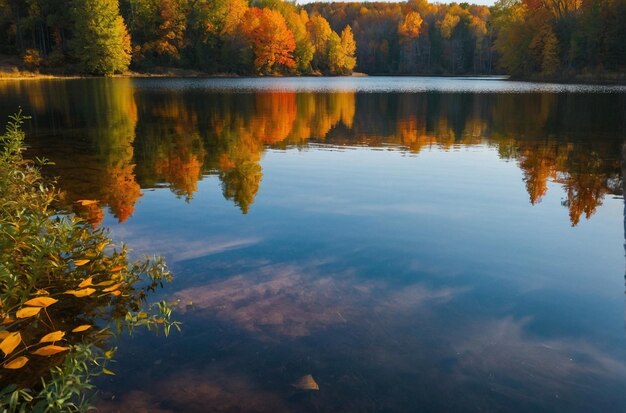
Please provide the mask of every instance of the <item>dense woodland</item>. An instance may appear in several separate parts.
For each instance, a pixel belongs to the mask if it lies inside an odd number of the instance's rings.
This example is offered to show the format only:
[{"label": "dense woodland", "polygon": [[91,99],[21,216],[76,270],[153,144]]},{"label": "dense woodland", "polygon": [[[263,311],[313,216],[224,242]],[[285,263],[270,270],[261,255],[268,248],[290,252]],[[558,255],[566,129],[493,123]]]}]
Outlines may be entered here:
[{"label": "dense woodland", "polygon": [[20,55],[28,68],[69,73],[113,74],[132,69],[147,72],[159,67],[193,69],[212,74],[319,74],[342,75],[356,71],[372,74],[442,74],[451,75],[507,73],[520,78],[563,78],[576,74],[623,73],[626,69],[626,0],[500,0],[492,7],[453,3],[449,4],[429,3],[425,0],[410,0],[404,3],[371,2],[321,2],[299,6],[283,0],[118,0],[0,0],[0,54]]},{"label": "dense woodland", "polygon": [[366,73],[379,74],[480,74],[506,73],[518,77],[565,77],[569,74],[585,72],[624,71],[626,64],[626,0],[500,0],[492,7],[470,5],[466,3],[432,4],[424,0],[411,0],[406,3],[314,3],[304,7],[312,15],[319,14],[327,18],[334,29],[348,25],[352,27],[357,45],[357,69]]}]

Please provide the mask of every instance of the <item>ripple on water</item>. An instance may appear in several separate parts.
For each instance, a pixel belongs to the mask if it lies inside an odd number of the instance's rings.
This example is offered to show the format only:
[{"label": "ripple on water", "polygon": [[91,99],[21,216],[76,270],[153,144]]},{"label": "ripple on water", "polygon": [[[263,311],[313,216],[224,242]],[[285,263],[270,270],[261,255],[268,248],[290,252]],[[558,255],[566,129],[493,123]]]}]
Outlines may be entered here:
[{"label": "ripple on water", "polygon": [[354,92],[400,92],[407,93],[430,92],[467,93],[530,93],[539,92],[562,93],[626,93],[626,86],[618,85],[599,85],[567,84],[512,81],[503,76],[481,77],[377,77],[290,77],[272,78],[242,78],[168,79],[134,79],[135,87],[142,88],[175,89],[217,90],[246,92],[251,91],[333,92],[349,91]]}]

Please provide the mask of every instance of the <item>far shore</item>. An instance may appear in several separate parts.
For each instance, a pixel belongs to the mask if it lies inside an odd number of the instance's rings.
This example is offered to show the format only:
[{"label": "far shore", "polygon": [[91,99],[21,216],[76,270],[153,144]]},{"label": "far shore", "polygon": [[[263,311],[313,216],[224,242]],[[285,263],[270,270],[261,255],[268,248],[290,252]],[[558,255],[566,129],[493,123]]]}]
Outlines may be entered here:
[{"label": "far shore", "polygon": [[[351,75],[346,77],[421,77],[462,78],[495,79],[543,83],[580,84],[603,85],[626,85],[626,73],[610,73],[599,75],[581,74],[565,78],[512,78],[504,74],[487,75],[483,74],[464,74],[460,75],[440,74],[370,74],[355,72]],[[149,72],[130,71],[126,73],[110,76],[114,78],[235,78],[283,78],[296,77],[300,78],[315,77],[342,77],[340,76],[326,76],[318,74],[313,74],[296,76],[274,75],[266,76],[240,75],[233,73],[208,73],[194,70],[174,68],[157,68],[157,70]],[[19,69],[15,67],[8,70],[0,67],[0,81],[26,80],[75,79],[101,78],[101,76],[78,74],[65,74],[43,73]]]}]

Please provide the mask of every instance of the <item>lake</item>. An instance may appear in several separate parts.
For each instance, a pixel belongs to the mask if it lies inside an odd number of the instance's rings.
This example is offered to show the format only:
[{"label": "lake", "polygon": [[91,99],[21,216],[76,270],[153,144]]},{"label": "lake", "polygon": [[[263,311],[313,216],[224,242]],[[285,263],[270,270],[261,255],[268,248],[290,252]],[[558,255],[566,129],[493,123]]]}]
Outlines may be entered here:
[{"label": "lake", "polygon": [[[588,412],[626,411],[626,334],[623,173],[626,164],[626,87],[561,85],[512,82],[500,79],[362,77],[358,78],[184,79],[91,79],[0,82],[0,115],[5,118],[20,106],[32,118],[25,127],[30,157],[43,156],[56,163],[44,170],[64,191],[62,204],[97,225],[109,226],[115,239],[127,243],[136,255],[159,254],[166,258],[176,277],[156,298],[179,301],[176,315],[184,329],[166,339],[144,332],[120,339],[113,375],[98,379],[100,411],[201,412],[405,412],[409,411]],[[320,391],[304,391],[293,385],[310,373]],[[76,206],[79,199],[98,199],[99,205]]]}]

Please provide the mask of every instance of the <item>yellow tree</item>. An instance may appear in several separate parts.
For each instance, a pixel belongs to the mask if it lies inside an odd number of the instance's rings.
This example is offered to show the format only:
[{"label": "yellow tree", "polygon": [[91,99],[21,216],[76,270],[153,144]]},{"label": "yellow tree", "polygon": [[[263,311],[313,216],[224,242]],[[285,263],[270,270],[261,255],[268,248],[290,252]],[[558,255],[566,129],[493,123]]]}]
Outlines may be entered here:
[{"label": "yellow tree", "polygon": [[307,24],[307,29],[311,41],[315,49],[312,62],[312,66],[314,70],[325,71],[328,69],[328,55],[329,41],[333,32],[327,20],[323,17],[319,15],[313,15],[309,20]]},{"label": "yellow tree", "polygon": [[421,16],[418,12],[412,11],[405,16],[404,20],[400,23],[398,28],[398,32],[403,39],[414,39],[418,37],[421,32],[421,28],[423,21]]},{"label": "yellow tree", "polygon": [[350,73],[351,73],[357,63],[355,55],[356,51],[356,42],[354,37],[352,29],[349,25],[344,28],[341,34],[341,40],[342,52],[344,55],[344,69]]},{"label": "yellow tree", "polygon": [[350,26],[346,26],[342,32],[341,37],[339,37],[336,33],[332,32],[329,42],[329,53],[328,58],[330,71],[332,74],[347,75],[351,74],[356,64],[355,51],[356,53],[356,45],[352,31]]}]

